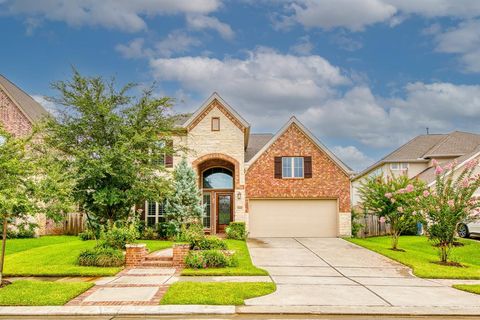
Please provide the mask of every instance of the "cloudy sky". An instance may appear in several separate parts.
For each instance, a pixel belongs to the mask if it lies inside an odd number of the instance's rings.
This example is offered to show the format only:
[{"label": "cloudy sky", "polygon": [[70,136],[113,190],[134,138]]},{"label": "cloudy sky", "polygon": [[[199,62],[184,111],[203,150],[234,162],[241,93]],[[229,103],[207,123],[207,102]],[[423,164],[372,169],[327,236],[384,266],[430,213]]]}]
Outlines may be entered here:
[{"label": "cloudy sky", "polygon": [[156,81],[158,94],[175,97],[177,112],[193,111],[215,90],[251,123],[253,132],[275,132],[294,114],[352,168],[359,170],[428,128],[432,134],[458,130],[479,132],[480,112],[480,0],[290,0],[102,0],[0,0],[0,73],[19,85],[38,100],[54,94],[48,85],[53,81],[70,78],[72,65],[87,75],[115,76],[119,83],[135,82],[141,85],[149,85]]}]

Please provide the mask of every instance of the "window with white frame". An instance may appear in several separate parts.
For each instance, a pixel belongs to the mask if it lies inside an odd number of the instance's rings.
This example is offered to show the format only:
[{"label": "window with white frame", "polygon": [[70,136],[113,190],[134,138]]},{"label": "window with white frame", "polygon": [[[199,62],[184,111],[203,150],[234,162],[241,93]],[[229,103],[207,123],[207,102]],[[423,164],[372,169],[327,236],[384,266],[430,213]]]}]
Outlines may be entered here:
[{"label": "window with white frame", "polygon": [[146,201],[145,206],[146,210],[145,215],[145,224],[148,226],[152,226],[162,222],[165,222],[165,217],[164,204],[162,203],[150,201]]},{"label": "window with white frame", "polygon": [[408,168],[408,163],[405,163],[399,162],[397,163],[391,163],[390,165],[390,169],[393,170],[407,170]]},{"label": "window with white frame", "polygon": [[204,228],[210,228],[211,224],[210,218],[211,208],[211,195],[210,193],[206,193],[204,194],[203,195],[203,199],[204,209],[202,217],[202,221]]},{"label": "window with white frame", "polygon": [[302,157],[282,157],[282,177],[285,178],[303,178],[304,176],[304,158]]}]

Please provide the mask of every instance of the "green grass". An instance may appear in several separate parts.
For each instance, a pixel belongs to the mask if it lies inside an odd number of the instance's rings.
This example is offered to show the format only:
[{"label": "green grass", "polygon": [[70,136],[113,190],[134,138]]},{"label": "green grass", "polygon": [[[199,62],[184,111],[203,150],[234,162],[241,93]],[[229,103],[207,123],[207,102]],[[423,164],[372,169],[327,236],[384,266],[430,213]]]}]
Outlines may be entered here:
[{"label": "green grass", "polygon": [[[80,252],[86,249],[94,247],[96,243],[94,240],[86,241],[81,241],[78,237],[72,236],[50,236],[34,239],[7,239],[7,253],[5,261],[5,275],[10,276],[109,276],[114,275],[122,269],[121,267],[87,267],[77,265],[77,258]],[[172,243],[167,241],[149,240],[140,242],[146,243],[149,250],[154,251],[170,247]]]},{"label": "green grass", "polygon": [[182,271],[182,275],[191,276],[257,276],[268,275],[268,272],[262,269],[256,267],[252,264],[248,249],[245,241],[237,240],[232,240],[228,239],[226,240],[229,250],[235,251],[239,263],[237,267],[217,268],[197,269],[193,269],[187,268]]},{"label": "green grass", "polygon": [[465,267],[446,266],[433,263],[439,261],[438,251],[426,237],[418,236],[401,236],[399,242],[399,248],[404,249],[404,252],[390,250],[390,237],[374,237],[362,239],[345,239],[388,257],[412,268],[415,275],[424,278],[466,279],[480,279],[480,242],[466,239],[459,239],[465,245],[461,247],[455,247],[451,252],[451,259],[459,263]]},{"label": "green grass", "polygon": [[453,285],[454,288],[464,291],[476,294],[480,294],[480,285],[472,285],[456,284],[458,285]]},{"label": "green grass", "polygon": [[161,305],[178,304],[213,305],[243,305],[245,299],[266,295],[274,292],[276,288],[274,283],[260,282],[240,283],[221,283],[199,282],[177,282],[170,287],[160,302]]},{"label": "green grass", "polygon": [[58,282],[36,281],[30,281],[23,280],[19,281],[16,281],[9,285],[0,289],[0,306],[30,306],[53,305],[63,305],[80,294],[92,287],[94,283],[82,282]]}]

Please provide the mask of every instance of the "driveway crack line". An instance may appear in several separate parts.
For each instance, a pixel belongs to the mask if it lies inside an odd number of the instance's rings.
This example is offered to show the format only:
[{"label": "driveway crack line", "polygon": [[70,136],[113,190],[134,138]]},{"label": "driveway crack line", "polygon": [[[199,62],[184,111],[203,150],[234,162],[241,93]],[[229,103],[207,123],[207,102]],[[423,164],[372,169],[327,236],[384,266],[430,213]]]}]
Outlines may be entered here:
[{"label": "driveway crack line", "polygon": [[296,238],[292,238],[296,241],[302,246],[316,256],[325,263],[344,277],[357,284],[363,287],[370,292],[386,303],[390,306],[394,306],[391,303],[369,288],[361,283],[347,276],[339,270],[334,266],[324,259],[319,255],[299,240]]}]

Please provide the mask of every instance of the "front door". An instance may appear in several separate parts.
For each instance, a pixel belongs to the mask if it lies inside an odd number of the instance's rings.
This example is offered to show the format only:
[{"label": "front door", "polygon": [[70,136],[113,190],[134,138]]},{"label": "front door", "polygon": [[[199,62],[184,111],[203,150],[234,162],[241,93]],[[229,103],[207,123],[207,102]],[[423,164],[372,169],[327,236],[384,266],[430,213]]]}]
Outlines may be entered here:
[{"label": "front door", "polygon": [[217,226],[217,233],[221,233],[225,232],[225,227],[229,225],[229,224],[233,219],[233,193],[217,193],[217,208],[216,212],[217,218],[216,216]]}]

